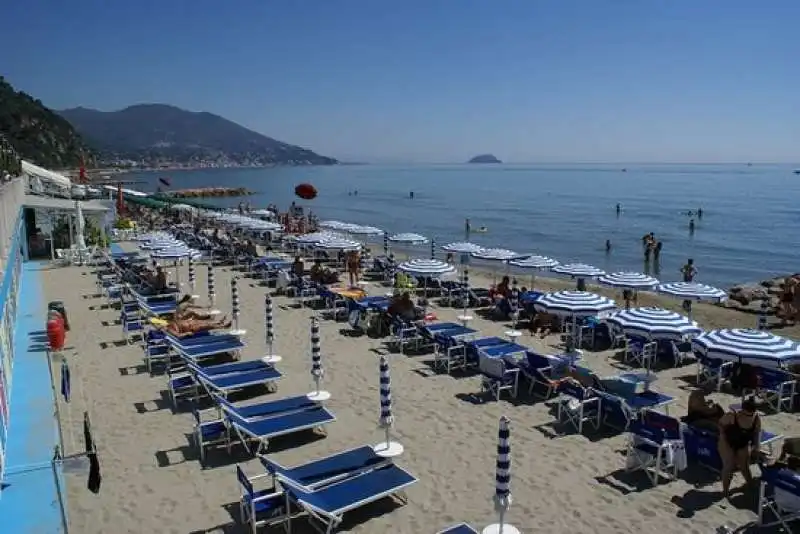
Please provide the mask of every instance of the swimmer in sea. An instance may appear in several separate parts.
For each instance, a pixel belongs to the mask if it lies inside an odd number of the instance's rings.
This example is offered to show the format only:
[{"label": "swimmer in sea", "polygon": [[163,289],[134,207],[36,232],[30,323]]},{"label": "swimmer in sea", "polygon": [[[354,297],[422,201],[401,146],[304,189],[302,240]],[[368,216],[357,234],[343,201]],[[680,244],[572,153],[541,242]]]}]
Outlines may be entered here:
[{"label": "swimmer in sea", "polygon": [[409,198],[413,199],[414,197],[414,193],[412,190],[409,194]]},{"label": "swimmer in sea", "polygon": [[612,244],[610,240],[606,240],[605,247],[607,253],[610,253],[612,248]]},{"label": "swimmer in sea", "polygon": [[689,225],[689,229],[690,233],[694,233],[695,229],[695,224],[694,219],[690,219]]}]

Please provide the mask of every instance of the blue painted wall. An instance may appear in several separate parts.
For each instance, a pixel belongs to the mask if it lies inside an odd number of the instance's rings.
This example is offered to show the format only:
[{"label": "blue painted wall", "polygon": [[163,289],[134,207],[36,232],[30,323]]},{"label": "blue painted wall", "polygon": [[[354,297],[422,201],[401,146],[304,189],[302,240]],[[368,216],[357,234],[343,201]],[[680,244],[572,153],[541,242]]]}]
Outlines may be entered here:
[{"label": "blue painted wall", "polygon": [[0,534],[56,534],[64,532],[57,485],[51,461],[59,438],[54,411],[54,401],[46,350],[47,340],[44,331],[46,315],[46,303],[42,292],[41,273],[42,264],[24,263],[21,275],[20,300],[16,317],[13,374],[6,456],[6,471],[3,482],[4,488],[0,494]]}]

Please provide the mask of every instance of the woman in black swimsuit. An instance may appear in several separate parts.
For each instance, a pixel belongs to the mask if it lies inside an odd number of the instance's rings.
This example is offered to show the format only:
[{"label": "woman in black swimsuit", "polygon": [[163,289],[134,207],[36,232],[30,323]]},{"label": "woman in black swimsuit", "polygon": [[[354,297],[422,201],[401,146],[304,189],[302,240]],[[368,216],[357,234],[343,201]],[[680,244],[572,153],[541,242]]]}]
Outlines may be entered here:
[{"label": "woman in black swimsuit", "polygon": [[759,452],[759,447],[761,431],[761,424],[753,399],[749,398],[743,402],[740,410],[726,413],[719,421],[720,434],[718,444],[718,448],[722,462],[722,486],[724,498],[729,498],[730,486],[735,470],[741,472],[749,486],[753,481],[750,466],[751,459]]}]

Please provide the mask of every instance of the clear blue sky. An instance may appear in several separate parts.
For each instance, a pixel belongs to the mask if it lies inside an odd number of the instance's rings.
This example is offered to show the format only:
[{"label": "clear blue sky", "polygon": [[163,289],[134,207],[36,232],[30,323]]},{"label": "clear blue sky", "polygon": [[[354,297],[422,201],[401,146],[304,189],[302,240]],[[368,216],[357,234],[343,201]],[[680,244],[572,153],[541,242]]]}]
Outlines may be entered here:
[{"label": "clear blue sky", "polygon": [[338,157],[365,160],[460,162],[479,152],[490,152],[507,161],[761,161],[790,162],[800,160],[800,0],[401,0],[159,0],[5,1],[0,9],[3,48],[0,71],[11,83],[55,108],[82,106],[112,111],[134,103],[158,102],[217,113],[266,134]]}]

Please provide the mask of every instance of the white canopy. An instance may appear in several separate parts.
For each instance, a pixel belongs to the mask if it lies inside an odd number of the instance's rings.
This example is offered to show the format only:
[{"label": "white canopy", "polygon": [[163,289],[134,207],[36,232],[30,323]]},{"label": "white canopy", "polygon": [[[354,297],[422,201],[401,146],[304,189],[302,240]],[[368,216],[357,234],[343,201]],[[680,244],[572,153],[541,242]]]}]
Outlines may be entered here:
[{"label": "white canopy", "polygon": [[68,188],[72,185],[70,179],[58,173],[43,168],[24,160],[22,162],[22,169],[24,173],[37,178],[52,185]]}]

